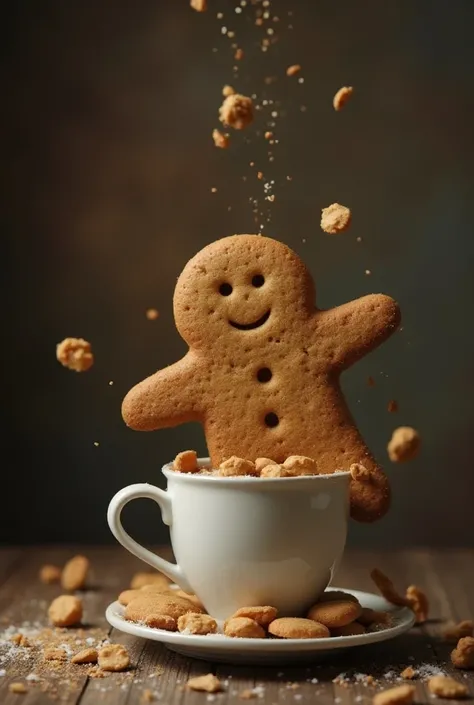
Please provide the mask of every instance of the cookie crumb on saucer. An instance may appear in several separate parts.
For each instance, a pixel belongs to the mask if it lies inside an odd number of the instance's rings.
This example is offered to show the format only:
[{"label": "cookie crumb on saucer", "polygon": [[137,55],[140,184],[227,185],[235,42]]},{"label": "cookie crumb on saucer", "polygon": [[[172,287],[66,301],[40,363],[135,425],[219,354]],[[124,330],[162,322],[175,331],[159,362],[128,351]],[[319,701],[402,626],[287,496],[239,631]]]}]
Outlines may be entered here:
[{"label": "cookie crumb on saucer", "polygon": [[345,231],[349,226],[351,222],[351,213],[350,209],[338,203],[334,203],[327,207],[322,209],[321,223],[320,224],[323,231],[330,234],[336,234]]},{"label": "cookie crumb on saucer", "polygon": [[187,681],[186,688],[192,690],[197,691],[201,691],[211,693],[215,693],[224,690],[220,681],[214,674],[208,672],[208,674],[191,678]]},{"label": "cookie crumb on saucer", "polygon": [[222,462],[219,466],[219,475],[224,476],[234,476],[257,475],[256,471],[255,464],[251,461],[235,456],[231,456],[231,457]]},{"label": "cookie crumb on saucer", "polygon": [[177,625],[179,631],[189,634],[207,635],[216,633],[217,629],[217,622],[209,615],[205,614],[188,612],[178,618]]},{"label": "cookie crumb on saucer", "polygon": [[353,87],[349,86],[342,86],[336,93],[333,98],[333,106],[336,111],[341,110],[349,100],[353,93]]}]

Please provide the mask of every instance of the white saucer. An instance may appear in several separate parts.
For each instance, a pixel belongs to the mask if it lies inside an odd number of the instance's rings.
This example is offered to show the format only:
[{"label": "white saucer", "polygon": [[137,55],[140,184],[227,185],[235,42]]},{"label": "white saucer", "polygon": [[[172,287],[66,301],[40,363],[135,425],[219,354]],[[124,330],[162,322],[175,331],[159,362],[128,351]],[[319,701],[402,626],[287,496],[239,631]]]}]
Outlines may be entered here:
[{"label": "white saucer", "polygon": [[362,606],[392,613],[393,627],[356,636],[315,639],[264,639],[230,638],[220,634],[202,636],[182,634],[149,627],[127,621],[123,617],[124,607],[116,601],[110,604],[106,611],[106,618],[111,625],[121,631],[136,636],[161,642],[169,649],[182,655],[213,662],[251,665],[256,664],[277,665],[319,658],[326,652],[379,642],[394,638],[410,629],[414,623],[414,613],[409,609],[396,607],[385,601],[382,597],[366,592],[343,589],[358,598]]}]

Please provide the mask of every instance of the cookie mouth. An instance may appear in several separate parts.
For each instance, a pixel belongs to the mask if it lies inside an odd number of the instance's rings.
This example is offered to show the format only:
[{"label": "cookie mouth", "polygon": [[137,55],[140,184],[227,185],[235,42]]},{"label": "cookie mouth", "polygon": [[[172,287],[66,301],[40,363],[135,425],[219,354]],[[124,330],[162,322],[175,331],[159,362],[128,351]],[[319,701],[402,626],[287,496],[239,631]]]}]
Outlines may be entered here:
[{"label": "cookie mouth", "polygon": [[252,330],[258,328],[264,324],[268,319],[270,315],[270,309],[265,314],[256,321],[252,323],[246,324],[241,324],[234,321],[229,320],[230,325],[239,330]]}]

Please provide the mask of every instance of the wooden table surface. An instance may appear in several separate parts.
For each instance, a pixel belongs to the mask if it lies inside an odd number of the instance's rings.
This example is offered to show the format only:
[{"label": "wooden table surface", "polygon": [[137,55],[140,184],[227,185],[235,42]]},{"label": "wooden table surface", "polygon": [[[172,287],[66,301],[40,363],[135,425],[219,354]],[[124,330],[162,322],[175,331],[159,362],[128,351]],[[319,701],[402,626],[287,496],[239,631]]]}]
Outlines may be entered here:
[{"label": "wooden table surface", "polygon": [[[298,701],[367,705],[374,693],[395,684],[401,670],[410,665],[421,670],[422,677],[415,681],[417,702],[431,702],[426,687],[426,675],[439,669],[469,686],[471,698],[474,694],[474,672],[452,669],[449,657],[452,646],[441,639],[441,631],[447,620],[474,619],[474,550],[416,550],[397,552],[348,552],[335,582],[339,586],[376,592],[368,575],[375,566],[387,573],[402,590],[412,582],[423,588],[430,598],[431,610],[429,622],[394,640],[330,655],[322,662],[287,668],[228,666],[188,659],[174,654],[159,644],[128,636],[109,627],[104,616],[105,607],[129,584],[133,573],[147,569],[120,547],[74,547],[3,549],[0,555],[0,705],[61,703],[87,705],[105,703],[116,705],[140,705],[146,702],[157,702],[172,705],[196,705],[213,701],[218,705],[242,703],[241,691],[256,687],[259,701],[268,704],[299,705]],[[132,667],[128,672],[113,674],[101,679],[87,677],[88,667],[44,661],[42,647],[35,645],[34,634],[31,647],[14,647],[9,640],[11,634],[23,631],[27,634],[48,624],[47,609],[51,600],[62,592],[59,585],[43,585],[38,578],[39,568],[47,562],[61,566],[77,552],[87,556],[93,566],[88,588],[82,593],[85,611],[86,633],[78,632],[78,637],[95,639],[108,637],[112,642],[125,644],[131,655]],[[225,692],[214,695],[184,689],[188,678],[210,672],[215,674],[225,683]],[[23,682],[28,693],[20,695],[9,692],[9,683]],[[377,679],[374,685],[366,685],[360,674],[371,674]],[[345,673],[346,684],[332,682],[340,673]]]}]

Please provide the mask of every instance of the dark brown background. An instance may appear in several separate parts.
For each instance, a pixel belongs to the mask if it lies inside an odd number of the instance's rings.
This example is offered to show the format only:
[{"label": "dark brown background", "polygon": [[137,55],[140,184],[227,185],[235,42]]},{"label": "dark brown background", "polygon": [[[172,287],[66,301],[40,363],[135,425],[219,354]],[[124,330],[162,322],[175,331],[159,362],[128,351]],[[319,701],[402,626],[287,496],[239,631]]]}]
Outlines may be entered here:
[{"label": "dark brown background", "polygon": [[[352,525],[351,542],[365,545],[473,544],[474,473],[471,448],[474,413],[472,394],[473,329],[472,144],[474,52],[472,40],[474,5],[470,0],[399,2],[307,1],[271,3],[279,17],[280,42],[265,55],[255,46],[259,35],[248,9],[237,19],[233,3],[209,1],[212,10],[202,16],[190,10],[186,1],[24,0],[13,3],[1,26],[3,62],[3,240],[5,330],[3,353],[5,430],[2,487],[1,541],[112,541],[105,520],[106,504],[117,489],[136,480],[162,483],[159,467],[185,447],[206,451],[201,429],[192,426],[148,434],[132,433],[120,420],[120,400],[131,384],[179,357],[186,349],[173,327],[171,304],[174,282],[186,260],[206,243],[224,235],[255,230],[248,198],[263,195],[248,160],[266,164],[264,140],[251,128],[248,145],[239,134],[226,154],[211,146],[222,84],[230,82],[245,93],[261,93],[264,75],[280,76],[268,92],[287,114],[279,120],[277,158],[265,171],[276,182],[272,224],[264,231],[296,248],[317,278],[319,305],[332,306],[372,291],[385,291],[399,299],[404,317],[403,331],[348,373],[343,383],[360,428],[390,474],[394,492],[393,511],[375,526]],[[425,446],[419,459],[405,466],[390,466],[384,448],[394,426],[407,423],[419,428]],[[97,364],[85,375],[65,371],[55,360],[55,344],[66,336],[83,336],[92,342]],[[336,201],[352,206],[353,229],[341,237],[326,236],[319,228],[320,207]],[[126,512],[138,538],[159,541],[166,536],[155,507],[145,503]],[[221,34],[216,11],[225,11],[225,24],[234,27],[246,52],[238,82],[233,79],[230,41]],[[352,103],[339,115],[331,109],[332,94],[343,83],[357,87]],[[287,64],[301,62],[305,84],[284,77]],[[161,310],[160,320],[150,323],[143,314],[150,305]],[[386,413],[386,403],[393,397],[400,403],[398,416]],[[375,389],[366,387],[369,374],[377,380]]]}]

